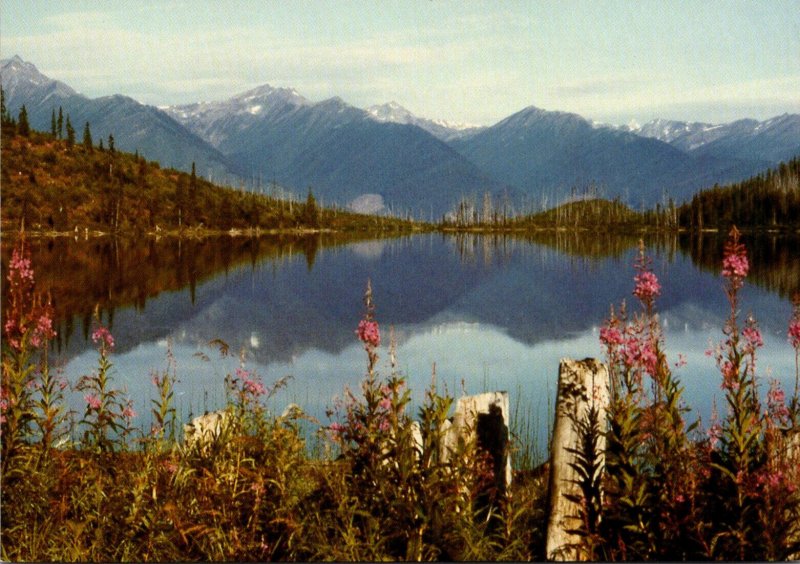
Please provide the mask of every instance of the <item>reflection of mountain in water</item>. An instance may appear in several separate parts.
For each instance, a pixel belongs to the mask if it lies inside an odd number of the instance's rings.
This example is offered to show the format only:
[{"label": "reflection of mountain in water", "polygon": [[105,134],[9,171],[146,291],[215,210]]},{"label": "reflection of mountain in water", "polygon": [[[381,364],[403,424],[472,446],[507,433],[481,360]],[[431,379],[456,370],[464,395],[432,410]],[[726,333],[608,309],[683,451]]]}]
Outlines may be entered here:
[{"label": "reflection of mountain in water", "polygon": [[[496,326],[513,338],[529,344],[576,334],[601,324],[611,305],[626,299],[631,304],[636,238],[608,237],[607,254],[602,253],[604,237],[541,233],[531,240],[508,237],[428,235],[334,247],[323,246],[310,252],[301,241],[253,243],[226,239],[229,248],[204,242],[176,250],[174,241],[163,247],[128,248],[115,251],[102,246],[94,250],[99,258],[89,259],[93,250],[81,247],[74,261],[68,255],[70,248],[48,251],[51,260],[76,281],[57,281],[57,266],[37,280],[52,280],[51,290],[61,313],[74,306],[78,319],[91,311],[91,301],[107,294],[114,307],[114,330],[121,351],[168,337],[187,343],[201,343],[220,337],[235,350],[247,346],[259,362],[288,361],[312,348],[334,353],[354,344],[354,330],[363,311],[362,298],[367,279],[371,279],[377,306],[376,315],[383,327],[398,325],[400,340],[444,322],[467,321]],[[720,276],[696,269],[689,256],[676,252],[676,241],[653,241],[654,267],[664,288],[658,303],[663,319],[674,326],[700,328],[710,322],[717,328],[727,309]],[[744,294],[744,313],[752,310],[766,330],[783,331],[790,311],[787,302],[763,289],[747,285]],[[798,251],[778,241],[772,251],[752,251],[754,272],[770,272],[770,266],[757,267],[759,261],[782,256],[777,268],[797,272]],[[79,271],[93,260],[112,272],[105,281],[98,270]],[[88,346],[86,339],[68,346],[68,356]],[[134,308],[122,308],[122,296],[129,296]]]}]

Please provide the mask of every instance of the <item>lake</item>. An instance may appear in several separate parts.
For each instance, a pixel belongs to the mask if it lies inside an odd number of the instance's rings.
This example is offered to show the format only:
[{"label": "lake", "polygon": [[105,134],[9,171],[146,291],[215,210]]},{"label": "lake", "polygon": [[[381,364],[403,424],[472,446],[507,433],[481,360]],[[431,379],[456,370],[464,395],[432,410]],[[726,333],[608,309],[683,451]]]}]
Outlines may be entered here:
[{"label": "lake", "polygon": [[[533,446],[541,450],[547,442],[560,358],[603,357],[597,333],[612,304],[636,305],[632,293],[637,238],[603,234],[548,233],[523,237],[426,234],[391,239],[361,240],[332,237],[225,238],[194,241],[167,239],[140,243],[110,239],[68,239],[30,241],[37,284],[52,294],[60,333],[54,347],[65,375],[72,382],[96,368],[97,354],[89,338],[95,305],[117,340],[113,360],[115,383],[127,388],[138,414],[135,424],[148,429],[152,371],[166,369],[168,347],[173,353],[178,377],[177,404],[183,420],[225,404],[224,376],[238,364],[238,358],[221,359],[211,340],[222,339],[234,353],[242,351],[248,367],[257,371],[267,385],[290,374],[290,384],[269,402],[277,414],[291,401],[325,422],[325,411],[347,386],[356,390],[366,371],[366,355],[354,332],[364,311],[363,292],[370,279],[382,334],[378,371],[389,374],[389,327],[394,331],[398,368],[406,377],[418,404],[435,371],[437,385],[456,396],[494,390],[509,390],[517,429],[528,429]],[[712,234],[700,239],[672,236],[647,240],[654,270],[664,287],[658,304],[671,363],[682,353],[688,364],[676,372],[685,387],[685,402],[707,423],[714,403],[724,410],[718,371],[704,351],[722,338],[721,328],[728,308],[719,271],[722,239]],[[759,369],[766,391],[768,377],[780,380],[789,397],[795,382],[795,355],[786,338],[792,292],[800,290],[800,252],[795,238],[764,236],[746,239],[753,269],[742,294],[742,315],[752,313],[759,321],[766,345],[760,350]],[[10,252],[8,240],[3,242],[3,280]],[[83,409],[81,397],[74,393],[70,400],[75,409]]]}]

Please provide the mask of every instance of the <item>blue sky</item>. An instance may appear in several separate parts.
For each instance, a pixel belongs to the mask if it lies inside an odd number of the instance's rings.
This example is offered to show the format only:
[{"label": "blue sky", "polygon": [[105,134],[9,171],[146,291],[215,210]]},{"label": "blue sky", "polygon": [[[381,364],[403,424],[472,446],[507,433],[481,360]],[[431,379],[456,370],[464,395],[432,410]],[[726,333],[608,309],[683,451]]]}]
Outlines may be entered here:
[{"label": "blue sky", "polygon": [[588,118],[611,123],[643,122],[656,117],[719,123],[745,117],[763,119],[786,112],[800,113],[800,1],[587,2],[406,0],[402,1],[188,1],[184,0],[84,2],[4,0],[0,5],[0,54],[4,59],[16,54],[89,97],[125,93],[144,103],[159,105],[223,99],[260,84],[295,88],[312,101],[338,96],[359,108],[395,100],[419,116],[489,125],[529,105],[578,113]]}]

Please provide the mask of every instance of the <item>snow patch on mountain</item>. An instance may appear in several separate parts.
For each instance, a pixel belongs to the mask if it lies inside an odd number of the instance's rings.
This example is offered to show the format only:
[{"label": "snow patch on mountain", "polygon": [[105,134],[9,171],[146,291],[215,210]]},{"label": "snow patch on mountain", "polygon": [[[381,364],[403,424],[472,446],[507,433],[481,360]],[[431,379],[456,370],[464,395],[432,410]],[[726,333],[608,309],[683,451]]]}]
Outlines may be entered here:
[{"label": "snow patch on mountain", "polygon": [[370,106],[365,110],[370,117],[376,121],[384,123],[386,122],[411,125],[417,126],[444,141],[460,138],[471,135],[486,128],[472,124],[451,122],[444,120],[423,118],[415,115],[395,101],[384,104]]}]

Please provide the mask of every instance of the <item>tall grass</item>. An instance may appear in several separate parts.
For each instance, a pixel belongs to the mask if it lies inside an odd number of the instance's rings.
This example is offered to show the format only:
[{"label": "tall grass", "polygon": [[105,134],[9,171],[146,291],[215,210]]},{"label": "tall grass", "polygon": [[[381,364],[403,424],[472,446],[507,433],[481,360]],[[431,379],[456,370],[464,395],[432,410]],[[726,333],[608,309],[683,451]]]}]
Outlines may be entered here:
[{"label": "tall grass", "polygon": [[[390,373],[381,375],[377,362],[384,349],[368,285],[364,315],[355,332],[365,351],[366,369],[359,390],[345,390],[344,399],[331,406],[332,424],[322,427],[298,409],[272,414],[268,402],[285,381],[268,386],[243,360],[226,377],[226,402],[217,430],[198,440],[181,440],[181,419],[173,391],[179,374],[170,355],[165,371],[152,374],[151,429],[131,429],[132,405],[115,383],[112,334],[99,323],[93,333],[98,359],[96,369],[76,384],[85,401],[82,411],[70,412],[63,397],[68,385],[47,359],[48,342],[55,337],[47,297],[36,294],[33,270],[22,238],[12,256],[8,278],[10,300],[3,332],[2,385],[2,533],[0,555],[4,560],[69,561],[466,560],[530,560],[544,557],[548,468],[536,458],[540,419],[521,412],[519,394],[512,413],[513,456],[518,471],[508,492],[496,490],[491,461],[473,440],[450,442],[445,437],[454,398],[432,383],[414,414],[406,379],[397,371],[393,343],[389,345]],[[624,306],[612,312],[601,333],[613,384],[607,421],[596,416],[585,422],[574,465],[584,468],[581,494],[571,498],[582,518],[581,554],[607,560],[718,559],[784,559],[798,552],[800,513],[797,431],[800,407],[796,388],[789,402],[775,382],[769,386],[765,406],[756,364],[761,338],[754,320],[740,321],[738,294],[748,270],[746,252],[733,234],[723,267],[731,309],[721,343],[710,351],[719,364],[727,404],[724,414],[705,431],[690,421],[681,386],[666,356],[655,303],[661,287],[642,248],[633,292],[641,307],[632,313]],[[788,335],[797,352],[800,348],[800,301],[795,301]],[[605,472],[597,470],[599,433],[606,435]],[[231,353],[219,342],[221,355]]]}]

